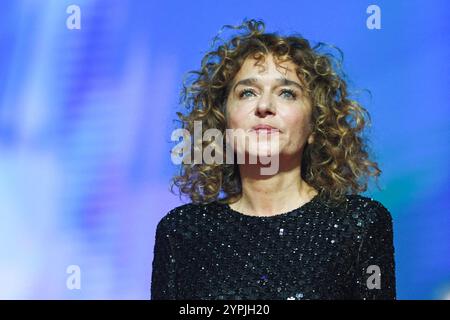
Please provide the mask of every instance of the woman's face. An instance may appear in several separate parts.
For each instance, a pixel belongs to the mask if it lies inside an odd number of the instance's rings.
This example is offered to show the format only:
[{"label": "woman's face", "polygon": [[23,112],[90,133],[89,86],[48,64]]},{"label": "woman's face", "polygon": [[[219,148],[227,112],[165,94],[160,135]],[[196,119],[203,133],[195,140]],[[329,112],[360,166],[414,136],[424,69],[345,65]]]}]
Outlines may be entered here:
[{"label": "woman's face", "polygon": [[[290,156],[299,157],[307,140],[310,144],[312,140],[310,123],[311,113],[311,104],[304,96],[300,80],[295,71],[296,65],[290,61],[281,63],[277,67],[272,55],[267,55],[264,61],[256,65],[257,60],[249,57],[244,62],[241,68],[232,81],[226,105],[227,115],[227,125],[229,129],[242,129],[249,143],[243,147],[235,144],[235,148],[245,148],[246,153],[254,156],[261,155],[267,155]],[[278,129],[273,131],[255,130],[251,128],[258,125],[268,125]],[[270,147],[270,142],[273,138],[278,139],[278,148],[274,149]]]}]

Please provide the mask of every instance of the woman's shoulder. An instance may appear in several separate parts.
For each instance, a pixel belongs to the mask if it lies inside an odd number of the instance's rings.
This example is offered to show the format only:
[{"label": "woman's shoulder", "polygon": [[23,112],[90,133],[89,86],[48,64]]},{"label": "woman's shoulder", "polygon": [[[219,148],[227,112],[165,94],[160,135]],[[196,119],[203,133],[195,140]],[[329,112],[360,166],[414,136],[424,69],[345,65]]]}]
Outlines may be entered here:
[{"label": "woman's shoulder", "polygon": [[353,218],[359,221],[359,223],[367,223],[372,224],[376,223],[377,225],[384,224],[392,224],[392,216],[388,208],[379,201],[373,198],[365,196],[359,195],[347,195],[346,198],[347,211],[349,215]]},{"label": "woman's shoulder", "polygon": [[207,204],[188,203],[177,206],[170,210],[159,220],[158,224],[158,228],[169,230],[175,230],[186,227],[197,225],[199,222],[198,218],[207,214],[215,202]]}]

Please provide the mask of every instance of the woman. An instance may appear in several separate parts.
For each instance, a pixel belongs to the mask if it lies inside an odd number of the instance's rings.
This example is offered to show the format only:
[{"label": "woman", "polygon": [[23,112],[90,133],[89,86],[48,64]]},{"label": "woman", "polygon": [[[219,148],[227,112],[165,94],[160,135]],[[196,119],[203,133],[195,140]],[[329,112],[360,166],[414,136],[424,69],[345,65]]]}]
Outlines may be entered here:
[{"label": "woman", "polygon": [[[307,40],[299,36],[284,36],[264,33],[264,22],[251,20],[233,28],[242,32],[221,43],[203,58],[201,68],[184,88],[184,101],[192,109],[187,116],[178,113],[185,129],[192,133],[195,121],[201,121],[202,132],[214,128],[224,131],[242,129],[249,145],[226,141],[225,148],[233,148],[233,163],[183,163],[180,174],[174,178],[174,185],[193,201],[169,211],[158,223],[155,241],[151,290],[151,299],[396,299],[396,293],[392,220],[389,212],[380,202],[357,194],[366,190],[369,177],[378,177],[381,171],[376,163],[370,160],[362,133],[368,119],[366,110],[356,102],[349,99],[346,85],[331,55],[319,53],[320,45],[312,48]],[[257,156],[277,156],[278,167],[275,173],[265,175],[261,169],[268,167]],[[237,154],[245,154],[245,161],[236,164]],[[202,141],[203,148],[219,141]],[[259,160],[252,163],[247,160],[254,155]],[[266,147],[276,140],[276,148]],[[195,140],[189,145],[195,153]]]}]

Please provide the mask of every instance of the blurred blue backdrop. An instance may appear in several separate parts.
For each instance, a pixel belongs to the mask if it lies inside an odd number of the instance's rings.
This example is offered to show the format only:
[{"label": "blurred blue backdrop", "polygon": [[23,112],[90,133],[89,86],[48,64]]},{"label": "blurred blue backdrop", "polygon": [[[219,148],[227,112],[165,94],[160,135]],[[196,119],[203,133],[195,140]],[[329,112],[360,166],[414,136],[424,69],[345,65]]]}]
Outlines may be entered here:
[{"label": "blurred blue backdrop", "polygon": [[[373,150],[382,169],[381,191],[373,188],[365,193],[384,203],[394,217],[398,299],[450,299],[450,186],[449,182],[450,130],[449,90],[450,60],[450,3],[446,1],[298,1],[212,1],[34,0],[1,1],[0,31],[0,299],[149,299],[155,228],[160,218],[182,202],[169,192],[169,179],[177,169],[170,161],[170,135],[173,129],[183,74],[198,67],[214,36],[224,24],[240,24],[244,18],[264,19],[268,30],[285,34],[297,32],[314,42],[322,41],[336,45],[344,51],[344,67],[355,88],[366,88],[372,92],[372,98],[363,102],[373,118],[370,133]],[[381,30],[371,30],[366,27],[367,6],[377,4],[381,10]],[[74,3],[81,9],[81,29],[67,29],[66,21],[70,15],[65,9]],[[79,266],[81,273],[81,289],[67,288],[68,266]]]}]

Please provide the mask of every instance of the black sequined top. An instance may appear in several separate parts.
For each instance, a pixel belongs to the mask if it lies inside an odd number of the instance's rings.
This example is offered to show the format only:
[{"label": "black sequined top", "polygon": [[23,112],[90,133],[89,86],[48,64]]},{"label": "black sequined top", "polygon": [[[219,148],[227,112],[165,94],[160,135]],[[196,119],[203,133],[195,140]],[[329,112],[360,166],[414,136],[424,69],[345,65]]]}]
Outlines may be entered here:
[{"label": "black sequined top", "polygon": [[344,205],[329,207],[316,195],[311,201],[294,210],[271,216],[252,216],[235,211],[228,205],[215,201],[208,204],[185,204],[175,208],[165,215],[157,225],[152,268],[151,299],[208,299],[247,300],[340,299],[396,299],[395,269],[392,220],[389,211],[378,201],[358,195],[348,195]]}]

